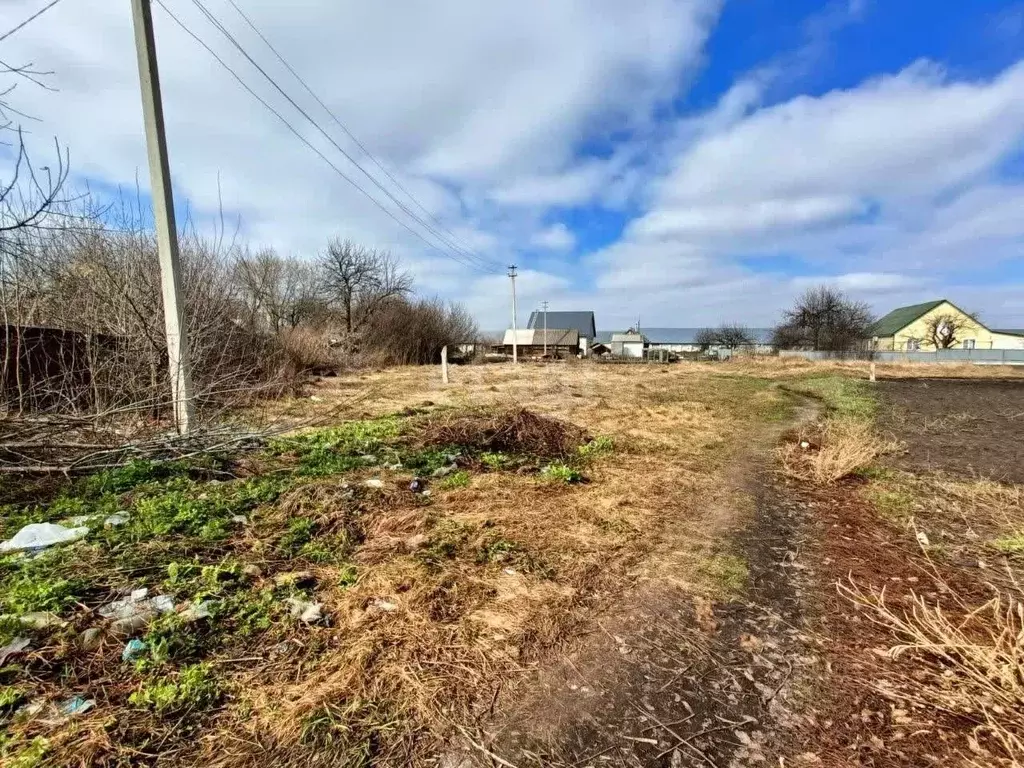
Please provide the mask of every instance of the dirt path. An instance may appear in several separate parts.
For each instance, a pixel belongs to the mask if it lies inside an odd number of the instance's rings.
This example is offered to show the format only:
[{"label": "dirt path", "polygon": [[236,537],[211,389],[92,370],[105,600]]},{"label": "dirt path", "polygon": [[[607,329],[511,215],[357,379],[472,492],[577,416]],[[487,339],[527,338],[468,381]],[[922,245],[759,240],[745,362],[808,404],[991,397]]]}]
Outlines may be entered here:
[{"label": "dirt path", "polygon": [[[447,755],[441,765],[568,766],[718,766],[757,764],[772,759],[778,729],[788,722],[791,683],[817,658],[806,652],[800,612],[800,507],[786,502],[769,475],[772,451],[784,430],[813,417],[817,410],[805,403],[791,423],[761,430],[741,448],[707,499],[716,519],[724,522],[730,558],[710,562],[746,563],[746,586],[741,597],[731,600],[695,599],[693,590],[674,581],[672,564],[676,553],[687,550],[692,532],[677,530],[667,536],[615,613],[601,617],[578,649],[538,675],[526,700],[499,707],[497,722],[467,735],[467,752]],[[728,582],[737,576],[727,569],[720,576]]]}]

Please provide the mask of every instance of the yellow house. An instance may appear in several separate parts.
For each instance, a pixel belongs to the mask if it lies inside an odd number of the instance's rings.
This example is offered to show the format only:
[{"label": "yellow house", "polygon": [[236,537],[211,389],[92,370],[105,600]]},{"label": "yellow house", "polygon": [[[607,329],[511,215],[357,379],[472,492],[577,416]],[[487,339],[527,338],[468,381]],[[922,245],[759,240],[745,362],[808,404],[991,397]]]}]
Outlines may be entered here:
[{"label": "yellow house", "polygon": [[874,323],[868,330],[869,348],[883,351],[903,351],[934,350],[938,348],[963,349],[1024,349],[1024,331],[993,330],[945,299],[941,299],[895,309]]}]

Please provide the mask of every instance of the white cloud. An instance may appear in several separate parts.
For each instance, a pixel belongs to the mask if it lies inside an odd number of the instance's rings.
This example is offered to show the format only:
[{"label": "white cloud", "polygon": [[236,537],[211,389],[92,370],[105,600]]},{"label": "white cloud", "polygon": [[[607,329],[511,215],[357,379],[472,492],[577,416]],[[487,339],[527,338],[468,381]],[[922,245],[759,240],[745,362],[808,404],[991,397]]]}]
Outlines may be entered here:
[{"label": "white cloud", "polygon": [[573,233],[562,223],[557,223],[537,233],[531,238],[531,243],[536,246],[543,249],[558,251],[567,251],[573,249],[576,243],[576,239]]},{"label": "white cloud", "polygon": [[[397,11],[388,4],[307,0],[297,6],[261,0],[245,4],[247,12],[353,132],[383,160],[429,211],[450,226],[477,232],[482,244],[490,237],[514,250],[535,226],[521,226],[540,215],[552,199],[543,195],[516,205],[533,209],[516,214],[495,206],[502,198],[491,190],[513,190],[553,175],[578,173],[572,166],[579,144],[610,127],[640,126],[650,121],[653,109],[677,94],[681,76],[699,62],[702,46],[715,20],[720,0],[649,0],[628,6],[614,0],[582,0],[472,3],[468,0],[413,0]],[[172,170],[176,186],[200,211],[217,209],[219,172],[225,206],[243,214],[247,235],[291,251],[312,252],[329,234],[341,234],[412,254],[424,247],[353,190],[247,94],[158,7],[154,7]],[[20,89],[18,106],[42,120],[32,127],[40,142],[55,134],[70,147],[76,176],[134,187],[137,169],[147,181],[135,56],[129,6],[121,3],[77,2],[60,4],[4,43],[4,61],[30,61],[55,72],[51,82],[60,92]],[[174,3],[170,6],[343,171],[380,198],[381,194],[293,110],[189,4]],[[249,50],[357,158],[359,153],[223,0],[207,1]],[[26,16],[38,5],[32,0],[6,0],[4,18]]]}]

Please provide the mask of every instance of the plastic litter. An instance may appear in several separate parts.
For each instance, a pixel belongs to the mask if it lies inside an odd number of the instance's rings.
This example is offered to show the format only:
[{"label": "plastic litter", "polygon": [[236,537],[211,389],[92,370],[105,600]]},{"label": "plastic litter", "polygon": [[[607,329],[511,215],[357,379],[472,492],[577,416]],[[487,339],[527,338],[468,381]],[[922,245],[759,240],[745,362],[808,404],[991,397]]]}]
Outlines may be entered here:
[{"label": "plastic litter", "polygon": [[381,612],[394,612],[398,610],[398,604],[382,599],[378,598],[371,601],[371,608]]},{"label": "plastic litter", "polygon": [[448,475],[453,473],[458,470],[458,465],[454,463],[441,467],[433,471],[432,476],[436,478],[446,477]]},{"label": "plastic litter", "polygon": [[248,518],[244,515],[234,515],[231,517],[231,521],[238,524],[245,525],[248,523]]},{"label": "plastic litter", "polygon": [[423,493],[426,489],[426,480],[419,478],[415,478],[410,484],[409,489],[414,493]]},{"label": "plastic litter", "polygon": [[922,531],[917,531],[916,537],[918,542],[922,547],[926,547],[930,546],[930,542],[928,537],[926,533]]},{"label": "plastic litter", "polygon": [[171,613],[175,610],[174,599],[166,594],[148,598],[148,588],[134,590],[128,597],[116,600],[99,608],[98,613],[105,618],[113,620],[110,629],[115,635],[128,635],[146,628],[157,614]]},{"label": "plastic litter", "polygon": [[104,520],[104,527],[117,527],[128,522],[129,518],[126,514],[116,513],[109,516]]},{"label": "plastic litter", "polygon": [[383,489],[383,482],[379,479],[375,478],[371,478],[363,482],[366,487],[377,489]]},{"label": "plastic litter", "polygon": [[102,633],[100,629],[96,627],[92,627],[83,631],[79,637],[79,644],[83,650],[90,651],[96,650],[99,646],[102,638]]},{"label": "plastic litter", "polygon": [[86,536],[89,532],[89,528],[85,526],[68,528],[59,524],[47,523],[31,524],[24,527],[11,539],[0,543],[0,552],[10,552],[24,550],[37,550],[64,543],[76,541]]},{"label": "plastic litter", "polygon": [[298,619],[304,623],[316,623],[322,620],[322,605],[318,603],[306,601],[298,598],[286,598],[286,600],[291,616]]},{"label": "plastic litter", "polygon": [[85,699],[79,695],[66,700],[59,705],[60,712],[65,715],[71,716],[83,714],[95,706],[95,700],[91,699]]},{"label": "plastic litter", "polygon": [[9,643],[0,649],[0,666],[4,665],[9,657],[15,656],[25,652],[30,647],[31,643],[30,638],[20,637],[16,637]]},{"label": "plastic litter", "polygon": [[185,621],[191,622],[209,618],[212,616],[211,610],[214,605],[213,601],[205,600],[191,605],[181,612],[180,617]]},{"label": "plastic litter", "polygon": [[146,650],[146,644],[141,640],[136,638],[129,641],[125,646],[122,652],[122,660],[126,662],[133,661]]},{"label": "plastic litter", "polygon": [[67,622],[61,620],[59,616],[51,612],[31,612],[18,617],[21,623],[36,629],[44,629],[52,627],[61,627],[66,626]]}]

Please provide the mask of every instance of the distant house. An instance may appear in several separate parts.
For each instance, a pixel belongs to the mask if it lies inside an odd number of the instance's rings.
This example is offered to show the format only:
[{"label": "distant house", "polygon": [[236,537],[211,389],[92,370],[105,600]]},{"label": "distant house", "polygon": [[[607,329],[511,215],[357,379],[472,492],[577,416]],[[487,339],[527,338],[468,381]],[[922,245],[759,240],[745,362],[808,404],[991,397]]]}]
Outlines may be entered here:
[{"label": "distant house", "polygon": [[896,308],[874,323],[867,331],[867,346],[871,349],[882,351],[905,351],[934,350],[936,346],[932,338],[932,332],[936,326],[941,327],[944,320],[948,319],[956,331],[952,348],[963,349],[1024,349],[1024,332],[1008,330],[993,330],[946,299],[940,299],[922,303]]},{"label": "distant house", "polygon": [[629,330],[623,333],[612,333],[608,346],[612,355],[622,357],[643,358],[648,345],[649,341],[643,334],[633,329]]},{"label": "distant house", "polygon": [[576,330],[579,338],[578,347],[582,355],[587,356],[592,345],[597,335],[594,311],[533,311],[530,316],[527,327],[529,330],[557,329]]},{"label": "distant house", "polygon": [[513,353],[513,340],[518,347],[518,354],[523,357],[541,357],[546,351],[548,355],[560,357],[574,357],[580,353],[580,337],[577,329],[560,329],[550,328],[545,332],[544,330],[522,329],[515,331],[509,329],[505,333],[501,350],[510,355]]},{"label": "distant house", "polygon": [[[700,346],[697,342],[696,338],[699,328],[644,328],[643,333],[648,342],[647,346],[648,354],[653,354],[662,351],[679,354],[700,352]],[[759,353],[767,353],[772,351],[771,340],[772,330],[763,328],[751,328],[749,330],[755,342],[751,351]],[[596,339],[595,344],[610,346],[613,333],[607,332],[599,332]]]}]

